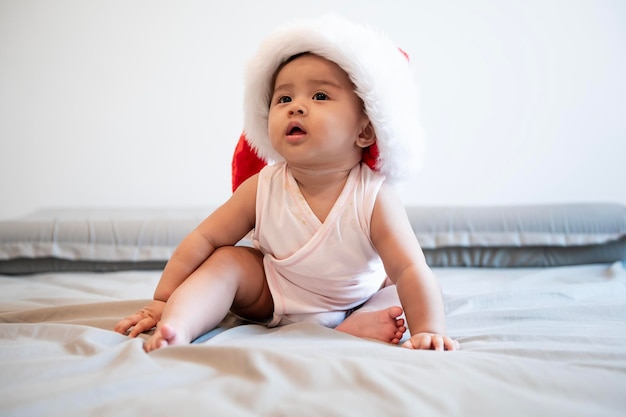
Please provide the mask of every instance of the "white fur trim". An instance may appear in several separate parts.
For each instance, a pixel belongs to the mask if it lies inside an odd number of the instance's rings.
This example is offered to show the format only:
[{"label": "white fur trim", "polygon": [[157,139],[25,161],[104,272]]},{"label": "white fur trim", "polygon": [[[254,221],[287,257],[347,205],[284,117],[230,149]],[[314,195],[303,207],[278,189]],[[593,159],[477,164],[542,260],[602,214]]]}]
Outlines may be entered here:
[{"label": "white fur trim", "polygon": [[423,134],[420,122],[417,101],[417,90],[409,62],[394,43],[383,34],[371,28],[356,24],[334,15],[327,15],[319,18],[296,21],[274,32],[262,42],[258,51],[246,67],[244,98],[244,130],[247,140],[262,158],[271,163],[282,159],[272,147],[268,134],[268,115],[273,86],[271,82],[276,69],[290,57],[298,53],[309,52],[321,56],[334,62],[347,72],[355,86],[357,95],[363,100],[366,112],[375,129],[379,151],[377,170],[391,180],[401,179],[413,174],[420,165],[423,153]]}]

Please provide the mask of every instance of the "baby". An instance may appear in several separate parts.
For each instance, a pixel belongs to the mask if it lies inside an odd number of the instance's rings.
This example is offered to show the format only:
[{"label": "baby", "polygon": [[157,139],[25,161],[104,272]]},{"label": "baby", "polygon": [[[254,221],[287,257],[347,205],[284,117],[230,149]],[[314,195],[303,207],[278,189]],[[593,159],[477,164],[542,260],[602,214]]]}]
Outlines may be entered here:
[{"label": "baby", "polygon": [[[229,311],[244,319],[272,327],[308,320],[353,335],[398,344],[408,327],[411,335],[402,346],[414,349],[457,350],[460,344],[446,335],[443,303],[437,279],[429,268],[400,201],[389,183],[409,173],[417,162],[421,142],[414,85],[406,57],[383,34],[334,16],[294,22],[269,36],[247,68],[244,102],[246,139],[260,157],[271,163],[241,184],[228,199],[181,242],[165,268],[151,303],[136,313],[119,322],[116,331],[134,336],[157,325],[154,334],[143,344],[146,351],[188,342],[217,326]],[[234,245],[252,231],[253,247]],[[364,155],[374,156],[365,164]]]}]

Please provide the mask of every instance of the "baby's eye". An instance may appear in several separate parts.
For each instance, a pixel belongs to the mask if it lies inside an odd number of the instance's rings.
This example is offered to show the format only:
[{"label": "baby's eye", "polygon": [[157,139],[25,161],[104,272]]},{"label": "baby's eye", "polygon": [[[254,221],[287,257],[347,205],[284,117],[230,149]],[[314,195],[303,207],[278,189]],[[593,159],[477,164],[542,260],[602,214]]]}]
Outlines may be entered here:
[{"label": "baby's eye", "polygon": [[292,101],[291,97],[287,96],[282,96],[278,98],[277,103],[288,103]]},{"label": "baby's eye", "polygon": [[314,94],[313,99],[316,100],[328,100],[328,95],[322,92],[318,92]]}]

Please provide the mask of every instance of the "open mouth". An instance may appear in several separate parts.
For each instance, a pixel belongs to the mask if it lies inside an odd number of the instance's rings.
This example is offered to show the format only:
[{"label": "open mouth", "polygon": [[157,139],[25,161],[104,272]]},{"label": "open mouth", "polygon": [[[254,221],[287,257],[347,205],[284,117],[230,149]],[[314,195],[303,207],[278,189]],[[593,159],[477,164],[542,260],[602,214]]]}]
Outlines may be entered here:
[{"label": "open mouth", "polygon": [[306,134],[306,132],[299,124],[295,123],[290,123],[287,129],[287,135],[289,136],[302,135]]}]

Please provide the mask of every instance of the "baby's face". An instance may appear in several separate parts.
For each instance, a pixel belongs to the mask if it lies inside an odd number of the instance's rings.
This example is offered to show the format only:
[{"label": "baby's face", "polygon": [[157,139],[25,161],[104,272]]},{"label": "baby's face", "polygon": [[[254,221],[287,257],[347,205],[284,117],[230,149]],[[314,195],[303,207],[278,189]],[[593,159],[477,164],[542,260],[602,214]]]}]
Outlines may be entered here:
[{"label": "baby's face", "polygon": [[362,102],[355,92],[348,75],[335,63],[313,54],[306,54],[296,58],[282,67],[276,77],[270,105],[268,127],[272,145],[288,164],[312,168],[334,168],[349,169],[361,161],[362,147],[371,145],[362,141],[364,130],[373,130],[363,110]]}]

